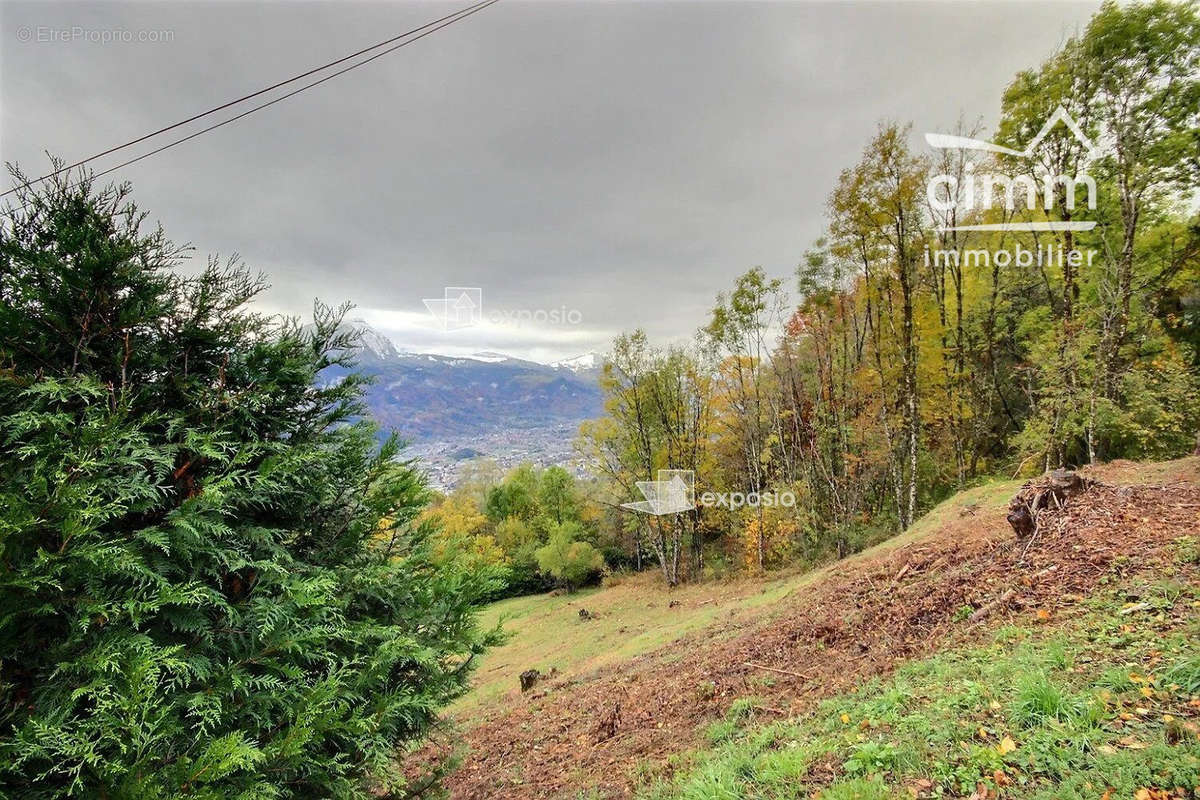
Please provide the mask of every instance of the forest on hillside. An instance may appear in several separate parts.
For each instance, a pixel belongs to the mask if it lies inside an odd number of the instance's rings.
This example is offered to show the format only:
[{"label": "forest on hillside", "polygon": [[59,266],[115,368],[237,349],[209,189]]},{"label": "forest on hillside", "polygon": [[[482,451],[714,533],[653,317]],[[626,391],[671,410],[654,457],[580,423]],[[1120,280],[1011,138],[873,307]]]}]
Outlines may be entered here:
[{"label": "forest on hillside", "polygon": [[[593,547],[605,551],[610,568],[657,566],[669,584],[735,569],[759,570],[847,555],[909,526],[924,508],[987,475],[1017,476],[1104,460],[1170,458],[1200,447],[1200,25],[1195,6],[1156,2],[1126,6],[1106,3],[1083,30],[1043,63],[1017,74],[1004,92],[993,140],[1009,152],[930,146],[907,123],[886,120],[864,135],[863,155],[828,190],[828,231],[801,257],[792,282],[750,268],[716,299],[709,321],[688,344],[657,344],[639,329],[615,339],[604,368],[605,416],[583,426],[577,448],[596,478],[575,488],[573,535],[588,546],[580,557],[594,564]],[[477,557],[518,567],[520,587],[537,571],[533,554],[552,534],[535,502],[537,478],[529,466],[502,477],[477,464],[472,480],[440,504],[447,537],[461,537]],[[793,504],[699,506],[672,516],[633,513],[621,507],[662,469],[692,471],[696,498],[707,492],[794,497]],[[981,125],[961,120],[949,135],[979,142]],[[531,500],[506,507],[494,501],[514,492]]]},{"label": "forest on hillside", "polygon": [[[481,656],[504,640],[501,628],[480,623],[481,608],[496,598],[651,573],[625,587],[637,614],[671,615],[682,583],[789,567],[798,573],[896,535],[942,498],[980,481],[1102,461],[1173,458],[1198,448],[1200,400],[1200,15],[1196,3],[1103,4],[1083,31],[1009,83],[992,132],[968,121],[921,138],[905,121],[880,121],[833,186],[797,190],[828,193],[827,226],[786,280],[753,267],[731,281],[694,337],[664,343],[634,329],[613,340],[603,370],[604,415],[581,426],[575,448],[593,473],[583,480],[561,467],[471,465],[454,492],[440,496],[394,432],[380,431],[363,400],[370,379],[356,368],[362,333],[345,324],[349,306],[315,302],[310,322],[262,310],[266,280],[235,257],[199,259],[147,219],[127,183],[103,184],[83,160],[35,178],[14,165],[0,216],[0,772],[0,798],[47,799],[408,798],[431,794],[456,761],[440,750],[416,777],[405,759],[444,729],[448,706],[468,693]],[[1080,552],[1113,541],[1105,568],[1151,554],[1193,569],[1195,488],[1153,486],[1139,498],[1109,485],[1082,507],[1083,538],[1057,540],[1056,561],[1022,579],[1079,571],[1076,601],[1110,578]],[[976,537],[953,582],[897,552],[845,583],[827,582],[806,615],[834,594],[883,620],[906,620],[908,642],[938,642],[897,599],[938,599],[928,618],[946,627],[1007,603],[976,592],[974,570],[990,569],[988,592],[1013,579],[1025,553]],[[607,710],[561,694],[560,721],[548,727],[494,717],[501,745],[485,755],[509,766],[520,736],[556,743],[557,756],[600,758],[606,774],[635,769],[592,745],[618,737],[626,679],[617,692],[597,683]],[[745,669],[805,680],[804,674],[760,661],[796,651],[846,680],[872,645],[846,633],[840,660],[825,656],[842,623],[794,617],[768,650],[725,639],[729,692],[749,690]],[[692,726],[723,700],[702,656],[664,661],[670,690],[628,712],[666,748],[688,742],[646,709],[681,708]],[[1153,607],[1148,587],[1129,587],[1108,616],[1173,610],[1184,590]],[[472,771],[486,797],[503,772]],[[582,607],[564,618],[578,630],[597,621]],[[555,765],[538,740],[520,755]],[[756,604],[781,599],[748,579]],[[488,0],[447,17],[448,25],[496,2]],[[885,638],[871,639],[890,659],[904,654]],[[877,588],[914,571],[900,594]],[[1187,677],[1190,709],[1200,702],[1200,682]],[[616,637],[636,638],[622,620],[610,619]],[[990,741],[973,751],[1004,760]],[[967,509],[956,530],[977,526]],[[1076,510],[1056,508],[1062,527]]]}]

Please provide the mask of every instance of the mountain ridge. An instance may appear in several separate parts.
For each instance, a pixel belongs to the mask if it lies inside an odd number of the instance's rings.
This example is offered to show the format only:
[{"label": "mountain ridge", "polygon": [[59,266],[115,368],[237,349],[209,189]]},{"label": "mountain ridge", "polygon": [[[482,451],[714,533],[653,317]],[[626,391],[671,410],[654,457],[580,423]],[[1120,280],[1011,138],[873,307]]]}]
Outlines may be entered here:
[{"label": "mountain ridge", "polygon": [[[500,432],[537,431],[579,422],[602,414],[602,400],[598,382],[600,357],[595,352],[549,364],[531,361],[486,350],[467,356],[449,356],[403,350],[360,318],[346,321],[359,335],[356,370],[375,379],[363,396],[372,417],[384,428],[397,431],[410,442],[434,442]],[[322,374],[327,381],[337,379],[351,370],[332,366]]]}]

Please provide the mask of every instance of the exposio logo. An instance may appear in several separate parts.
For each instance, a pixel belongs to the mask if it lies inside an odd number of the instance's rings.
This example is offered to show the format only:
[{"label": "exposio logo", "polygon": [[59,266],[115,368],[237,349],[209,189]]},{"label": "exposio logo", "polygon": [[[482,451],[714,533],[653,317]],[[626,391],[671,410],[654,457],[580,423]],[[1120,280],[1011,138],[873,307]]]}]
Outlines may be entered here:
[{"label": "exposio logo", "polygon": [[582,313],[578,310],[565,307],[542,309],[494,309],[486,313],[483,308],[482,291],[481,287],[444,287],[443,298],[424,298],[422,302],[433,318],[443,330],[450,331],[473,327],[488,322],[494,325],[507,325],[519,327],[528,323],[544,325],[578,325],[582,323]]},{"label": "exposio logo", "polygon": [[656,516],[663,516],[681,513],[694,509],[697,505],[732,510],[747,508],[793,507],[796,503],[796,497],[792,491],[738,492],[715,492],[707,491],[697,497],[695,491],[695,474],[693,470],[659,469],[655,481],[637,481],[636,486],[644,498],[640,501],[622,503],[623,508]]}]

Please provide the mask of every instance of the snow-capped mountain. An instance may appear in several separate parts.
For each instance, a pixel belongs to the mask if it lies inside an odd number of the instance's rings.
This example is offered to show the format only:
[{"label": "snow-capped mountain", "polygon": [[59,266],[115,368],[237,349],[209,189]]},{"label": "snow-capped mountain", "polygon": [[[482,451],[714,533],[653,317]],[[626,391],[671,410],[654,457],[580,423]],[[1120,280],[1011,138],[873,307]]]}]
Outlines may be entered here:
[{"label": "snow-capped mountain", "polygon": [[360,348],[364,353],[368,353],[376,358],[384,360],[398,357],[401,353],[390,339],[372,328],[363,319],[355,318],[346,321],[345,325],[355,330],[360,335]]},{"label": "snow-capped mountain", "polygon": [[[603,406],[594,366],[599,363],[593,353],[553,364],[543,364],[492,352],[481,352],[463,357],[407,352],[360,319],[346,321],[359,333],[358,368],[376,379],[366,390],[365,399],[371,414],[384,428],[396,430],[412,442],[444,441],[464,436],[541,430],[571,426],[600,415]],[[347,370],[336,367],[326,370],[328,379],[336,379]]]},{"label": "snow-capped mountain", "polygon": [[475,353],[470,356],[471,359],[484,362],[493,363],[497,363],[515,359],[507,355],[488,351]]},{"label": "snow-capped mountain", "polygon": [[550,363],[550,366],[560,369],[566,369],[576,372],[584,372],[599,369],[603,364],[603,357],[594,352],[590,352],[574,357]]}]

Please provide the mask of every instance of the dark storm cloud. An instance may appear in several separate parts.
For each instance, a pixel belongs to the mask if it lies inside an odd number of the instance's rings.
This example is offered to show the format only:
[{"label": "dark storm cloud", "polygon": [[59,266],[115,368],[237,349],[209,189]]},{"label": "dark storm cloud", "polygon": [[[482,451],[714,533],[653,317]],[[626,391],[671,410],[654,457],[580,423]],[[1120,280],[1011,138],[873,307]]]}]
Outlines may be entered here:
[{"label": "dark storm cloud", "polygon": [[[946,129],[961,115],[994,123],[1002,89],[1017,70],[1035,65],[1089,17],[1096,4],[517,3],[502,3],[324,85],[119,172],[173,238],[194,242],[199,253],[236,251],[274,284],[265,302],[272,309],[303,313],[314,297],[357,302],[362,315],[412,348],[457,352],[487,348],[546,358],[602,348],[610,334],[642,325],[659,337],[687,336],[701,321],[715,294],[751,265],[786,277],[822,227],[825,201],[840,169],[853,163],[880,118],[912,121],[916,132]],[[438,4],[267,3],[5,4],[0,7],[0,151],[30,172],[44,171],[43,149],[74,160],[448,13],[457,6]],[[571,309],[583,320],[578,325],[491,325],[445,333],[431,326],[421,299],[441,296],[443,285],[483,287],[486,308],[505,311]],[[94,39],[116,29],[134,41],[38,41],[44,30],[72,30]]]}]

